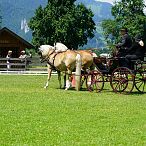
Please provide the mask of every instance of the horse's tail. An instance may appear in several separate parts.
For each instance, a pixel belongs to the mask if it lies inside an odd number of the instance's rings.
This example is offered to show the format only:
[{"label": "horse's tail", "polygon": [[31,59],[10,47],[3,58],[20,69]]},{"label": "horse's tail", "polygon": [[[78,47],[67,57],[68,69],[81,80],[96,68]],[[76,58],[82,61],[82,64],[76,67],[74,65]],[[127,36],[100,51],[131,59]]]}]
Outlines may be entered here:
[{"label": "horse's tail", "polygon": [[79,91],[80,89],[80,85],[81,71],[81,55],[79,54],[77,54],[76,59],[76,71],[75,75],[76,85],[76,90]]}]

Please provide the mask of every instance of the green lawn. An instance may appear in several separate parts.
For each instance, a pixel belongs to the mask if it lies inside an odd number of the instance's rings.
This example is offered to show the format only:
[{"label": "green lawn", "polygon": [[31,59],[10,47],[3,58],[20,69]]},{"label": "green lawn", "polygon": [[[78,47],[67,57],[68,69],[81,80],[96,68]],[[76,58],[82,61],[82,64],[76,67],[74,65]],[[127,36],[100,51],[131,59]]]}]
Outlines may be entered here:
[{"label": "green lawn", "polygon": [[106,89],[100,93],[91,93],[87,91],[80,91],[78,92],[74,90],[66,91],[62,89],[58,89],[58,83],[57,78],[53,76],[51,80],[49,88],[46,91],[43,87],[47,76],[34,76],[12,75],[14,76],[6,75],[0,75],[0,146],[55,146],[53,145],[60,146],[146,146],[146,94],[138,94],[135,92],[129,95],[116,94],[112,92],[111,88],[107,85]]}]

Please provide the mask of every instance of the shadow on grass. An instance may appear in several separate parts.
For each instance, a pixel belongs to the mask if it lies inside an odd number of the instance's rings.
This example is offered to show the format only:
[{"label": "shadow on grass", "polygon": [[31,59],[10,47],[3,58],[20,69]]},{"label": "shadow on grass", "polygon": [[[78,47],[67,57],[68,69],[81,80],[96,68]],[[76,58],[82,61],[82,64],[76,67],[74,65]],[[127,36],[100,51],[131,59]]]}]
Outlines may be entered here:
[{"label": "shadow on grass", "polygon": [[[103,92],[108,94],[111,93],[122,95],[133,95],[137,96],[138,95],[142,95],[146,93],[146,92],[140,93],[142,92],[137,91],[133,91],[129,93],[130,92],[115,92],[111,89],[105,88],[101,91],[100,92],[90,91],[86,88],[82,88],[81,87],[80,92],[85,92],[86,91],[90,93],[98,93],[96,94],[101,93]],[[75,87],[70,87],[72,88],[68,89],[68,91],[76,91]],[[60,88],[62,89],[59,88],[57,88],[55,89],[65,90],[65,88]]]},{"label": "shadow on grass", "polygon": [[146,92],[145,92],[134,91],[129,94],[133,95],[142,95],[146,93]]}]

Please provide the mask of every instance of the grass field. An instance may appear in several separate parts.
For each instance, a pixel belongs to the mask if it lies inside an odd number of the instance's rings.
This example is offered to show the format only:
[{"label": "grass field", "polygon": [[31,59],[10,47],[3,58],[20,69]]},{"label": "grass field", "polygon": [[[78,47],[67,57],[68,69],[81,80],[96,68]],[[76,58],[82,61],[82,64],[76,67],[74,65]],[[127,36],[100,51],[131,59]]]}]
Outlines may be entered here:
[{"label": "grass field", "polygon": [[91,93],[87,91],[82,91],[78,92],[73,90],[65,91],[62,89],[58,89],[58,82],[55,75],[51,80],[48,90],[43,89],[47,76],[39,76],[7,75],[0,75],[0,146],[55,146],[53,145],[60,146],[146,146],[146,94],[138,94],[135,92],[129,95],[116,94],[112,92],[110,87],[107,85],[106,89],[100,93]]}]

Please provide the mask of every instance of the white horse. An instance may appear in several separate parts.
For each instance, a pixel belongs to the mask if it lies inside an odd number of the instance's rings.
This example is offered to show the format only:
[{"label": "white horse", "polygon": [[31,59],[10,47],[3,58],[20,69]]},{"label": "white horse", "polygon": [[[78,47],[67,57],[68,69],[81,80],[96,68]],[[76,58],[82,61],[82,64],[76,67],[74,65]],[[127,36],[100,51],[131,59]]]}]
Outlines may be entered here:
[{"label": "white horse", "polygon": [[[71,81],[71,76],[73,69],[74,71],[76,66],[76,62],[81,56],[79,54],[74,51],[70,50],[68,50],[67,49],[67,47],[63,48],[65,47],[60,43],[57,43],[55,47],[48,45],[44,45],[40,46],[39,51],[40,56],[41,54],[41,62],[47,61],[48,71],[48,76],[46,84],[44,88],[47,88],[48,86],[49,81],[51,76],[52,69],[54,69],[56,70],[58,74],[58,78],[60,86],[61,89],[61,72],[67,72],[68,76],[68,81]],[[56,50],[59,50],[60,53],[56,53]],[[67,89],[71,86],[66,86],[66,90]],[[67,50],[66,52],[64,50]],[[62,49],[63,51],[62,53]]]}]

